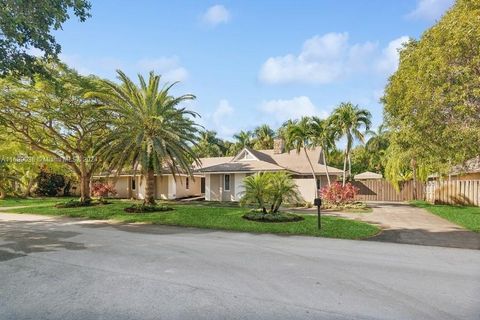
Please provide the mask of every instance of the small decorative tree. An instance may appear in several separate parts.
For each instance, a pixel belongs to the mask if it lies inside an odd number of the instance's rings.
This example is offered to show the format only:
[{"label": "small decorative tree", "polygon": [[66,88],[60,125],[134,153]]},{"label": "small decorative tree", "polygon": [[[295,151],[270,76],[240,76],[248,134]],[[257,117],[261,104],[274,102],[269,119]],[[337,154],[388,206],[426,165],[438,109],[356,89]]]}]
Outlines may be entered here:
[{"label": "small decorative tree", "polygon": [[241,202],[242,205],[249,204],[257,204],[264,214],[268,213],[273,214],[277,213],[283,203],[297,203],[302,201],[297,186],[291,177],[291,175],[285,172],[278,172],[272,173],[262,172],[249,176],[244,179],[245,189]]}]

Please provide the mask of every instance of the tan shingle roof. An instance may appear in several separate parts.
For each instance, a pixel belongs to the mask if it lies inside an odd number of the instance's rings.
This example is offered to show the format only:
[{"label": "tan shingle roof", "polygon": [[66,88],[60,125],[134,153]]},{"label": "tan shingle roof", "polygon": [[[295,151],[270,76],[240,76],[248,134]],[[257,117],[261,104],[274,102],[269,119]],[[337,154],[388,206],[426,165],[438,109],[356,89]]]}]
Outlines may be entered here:
[{"label": "tan shingle roof", "polygon": [[[253,150],[249,148],[247,150],[259,160],[248,161],[232,161],[235,157],[209,158],[202,158],[202,167],[198,170],[202,172],[223,172],[246,171],[275,171],[286,170],[301,174],[311,174],[310,166],[304,152],[303,151],[298,154],[294,151],[278,154],[274,154],[274,150]],[[316,174],[326,174],[325,166],[322,164],[321,153],[321,147],[307,151]],[[328,166],[329,173],[335,175],[342,174],[342,170]]]},{"label": "tan shingle roof", "polygon": [[381,179],[384,177],[380,174],[368,171],[361,173],[354,176],[354,179],[357,180],[364,180],[377,179]]},{"label": "tan shingle roof", "polygon": [[452,167],[451,174],[455,175],[459,174],[470,173],[479,173],[480,171],[480,155],[476,157],[466,161],[463,164]]}]

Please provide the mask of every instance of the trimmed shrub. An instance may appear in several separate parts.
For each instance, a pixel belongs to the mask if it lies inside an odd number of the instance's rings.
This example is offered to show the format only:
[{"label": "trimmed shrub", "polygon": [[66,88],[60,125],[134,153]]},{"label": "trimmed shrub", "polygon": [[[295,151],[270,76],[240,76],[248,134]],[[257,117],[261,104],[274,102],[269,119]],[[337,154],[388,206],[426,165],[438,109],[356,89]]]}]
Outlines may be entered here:
[{"label": "trimmed shrub", "polygon": [[58,195],[66,185],[65,179],[63,175],[52,173],[42,170],[39,174],[36,179],[37,183],[37,187],[34,193],[39,196],[48,196],[50,197]]},{"label": "trimmed shrub", "polygon": [[344,187],[340,182],[336,182],[328,186],[323,187],[320,191],[322,199],[328,204],[343,205],[349,203],[353,203],[357,194],[359,189],[350,183],[346,183]]},{"label": "trimmed shrub", "polygon": [[244,219],[252,221],[261,222],[295,222],[300,221],[305,219],[300,216],[295,214],[282,212],[272,213],[264,213],[261,211],[253,210],[243,216]]},{"label": "trimmed shrub", "polygon": [[132,213],[141,213],[160,212],[170,211],[174,208],[162,205],[157,205],[139,204],[135,204],[131,206],[124,209],[125,212]]},{"label": "trimmed shrub", "polygon": [[94,182],[91,189],[93,196],[97,197],[101,197],[101,198],[110,196],[114,196],[118,193],[117,192],[113,184],[105,183],[99,181],[95,182]]}]

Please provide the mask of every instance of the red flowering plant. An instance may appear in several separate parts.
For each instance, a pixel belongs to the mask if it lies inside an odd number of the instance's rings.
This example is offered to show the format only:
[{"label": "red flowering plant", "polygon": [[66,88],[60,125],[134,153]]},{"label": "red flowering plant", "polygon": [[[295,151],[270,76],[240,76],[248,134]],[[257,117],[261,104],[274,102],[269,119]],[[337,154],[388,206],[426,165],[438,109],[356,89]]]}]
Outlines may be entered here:
[{"label": "red flowering plant", "polygon": [[93,183],[92,188],[91,188],[93,196],[102,198],[116,195],[117,193],[113,184],[106,183],[97,181]]},{"label": "red flowering plant", "polygon": [[344,187],[340,182],[335,182],[328,186],[324,186],[320,191],[321,196],[324,202],[327,207],[336,206],[334,207],[344,206],[355,202],[355,198],[359,190],[358,188],[354,186],[350,183],[346,183]]}]

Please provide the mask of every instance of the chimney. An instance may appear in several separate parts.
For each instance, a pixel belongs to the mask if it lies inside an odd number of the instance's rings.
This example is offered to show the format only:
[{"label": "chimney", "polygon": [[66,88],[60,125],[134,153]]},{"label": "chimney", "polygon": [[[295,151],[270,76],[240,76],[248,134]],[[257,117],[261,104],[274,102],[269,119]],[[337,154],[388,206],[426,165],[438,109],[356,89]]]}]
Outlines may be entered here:
[{"label": "chimney", "polygon": [[285,144],[283,139],[281,138],[275,138],[274,141],[274,154],[282,154],[284,151]]}]

